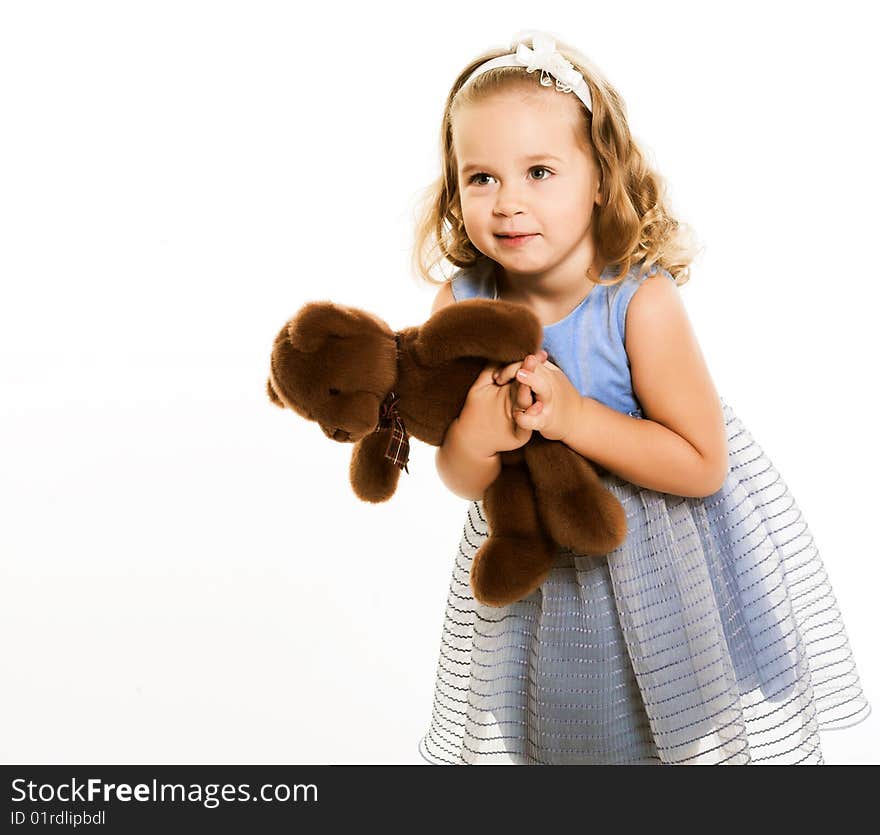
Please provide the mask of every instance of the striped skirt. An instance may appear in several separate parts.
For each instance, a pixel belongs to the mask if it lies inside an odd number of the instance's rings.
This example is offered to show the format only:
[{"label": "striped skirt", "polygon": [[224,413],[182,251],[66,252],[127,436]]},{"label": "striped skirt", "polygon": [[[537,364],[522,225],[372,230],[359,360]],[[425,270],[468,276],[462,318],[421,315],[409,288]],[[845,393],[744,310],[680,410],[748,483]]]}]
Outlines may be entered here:
[{"label": "striped skirt", "polygon": [[470,504],[454,566],[442,632],[431,722],[418,750],[429,763],[447,764],[822,764],[819,730],[851,726],[870,714],[831,586],[805,520],[778,472],[723,399],[731,467],[722,489],[708,498],[689,498],[643,489],[608,473],[602,479],[625,508],[629,533],[623,545],[606,555],[592,558],[562,548],[546,581],[528,597],[500,609],[473,600],[468,577],[473,556],[488,535],[481,501]]}]

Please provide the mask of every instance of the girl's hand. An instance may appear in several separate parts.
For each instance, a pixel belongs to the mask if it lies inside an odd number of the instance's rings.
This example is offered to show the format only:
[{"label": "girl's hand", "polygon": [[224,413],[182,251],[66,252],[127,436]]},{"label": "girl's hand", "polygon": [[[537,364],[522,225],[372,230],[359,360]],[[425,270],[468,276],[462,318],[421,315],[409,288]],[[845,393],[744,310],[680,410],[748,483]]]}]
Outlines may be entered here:
[{"label": "girl's hand", "polygon": [[[520,425],[514,418],[515,408],[529,410],[532,405],[532,394],[530,388],[513,380],[512,385],[501,385],[494,382],[493,375],[503,368],[496,363],[488,363],[472,385],[468,393],[466,401],[457,419],[461,433],[476,454],[489,457],[499,452],[513,450],[525,445],[531,437],[531,430]],[[525,364],[522,362],[503,367],[516,370]],[[529,367],[533,370],[536,364],[534,356]]]},{"label": "girl's hand", "polygon": [[[548,357],[547,351],[542,348],[536,354],[527,356],[523,361],[512,363],[506,366],[500,367],[493,373],[493,379],[500,385],[506,385],[509,381],[515,377],[516,373],[530,357],[540,363],[546,361]],[[529,369],[533,371],[533,367]]]},{"label": "girl's hand", "polygon": [[[518,369],[513,373],[516,379],[529,388],[538,399],[531,408],[513,413],[515,420],[521,428],[538,431],[547,439],[564,441],[570,430],[571,423],[578,417],[582,397],[561,369],[546,359],[533,370],[527,367]],[[499,377],[499,383],[503,384],[513,366],[507,366],[504,375]]]}]

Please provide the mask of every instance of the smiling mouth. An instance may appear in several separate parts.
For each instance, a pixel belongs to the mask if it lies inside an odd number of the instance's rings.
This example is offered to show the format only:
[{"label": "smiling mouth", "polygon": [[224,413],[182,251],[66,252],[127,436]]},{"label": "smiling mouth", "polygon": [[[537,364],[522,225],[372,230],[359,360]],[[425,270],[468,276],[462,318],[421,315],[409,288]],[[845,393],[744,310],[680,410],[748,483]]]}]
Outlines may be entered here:
[{"label": "smiling mouth", "polygon": [[510,246],[516,246],[525,243],[538,236],[538,233],[531,233],[533,234],[528,234],[513,236],[495,235],[496,239],[503,245]]}]

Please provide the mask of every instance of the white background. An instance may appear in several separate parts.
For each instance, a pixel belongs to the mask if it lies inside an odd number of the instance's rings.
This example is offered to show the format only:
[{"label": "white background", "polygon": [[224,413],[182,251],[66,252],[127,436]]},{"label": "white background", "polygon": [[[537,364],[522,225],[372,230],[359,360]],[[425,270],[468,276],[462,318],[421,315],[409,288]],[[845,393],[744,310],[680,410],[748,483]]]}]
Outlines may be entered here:
[{"label": "white background", "polygon": [[[373,507],[354,498],[347,481],[350,447],[329,442],[317,426],[269,404],[264,388],[272,337],[307,300],[323,299],[368,308],[398,329],[427,319],[435,290],[413,278],[409,263],[415,201],[439,170],[438,127],[448,88],[466,61],[528,27],[549,30],[589,54],[624,97],[634,135],[668,183],[671,206],[706,246],[681,292],[718,389],[783,474],[808,521],[831,579],[868,698],[880,700],[874,636],[877,627],[876,380],[877,288],[876,41],[863,3],[580,3],[539,14],[535,2],[416,4],[402,18],[385,4],[205,3],[4,3],[0,12],[0,351],[2,719],[0,758],[9,763],[422,763],[416,744],[429,725],[445,601],[467,503],[446,491],[434,469],[434,449],[414,440],[409,470],[391,502]],[[822,734],[826,762],[878,762],[877,712],[856,728]]]}]

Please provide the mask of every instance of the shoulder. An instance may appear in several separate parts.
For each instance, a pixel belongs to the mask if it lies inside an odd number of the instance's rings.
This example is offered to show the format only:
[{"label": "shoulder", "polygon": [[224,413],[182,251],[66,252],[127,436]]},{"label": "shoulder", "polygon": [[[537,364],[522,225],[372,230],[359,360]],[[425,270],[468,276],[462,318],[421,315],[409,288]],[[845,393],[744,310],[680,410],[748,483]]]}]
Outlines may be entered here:
[{"label": "shoulder", "polygon": [[454,304],[456,300],[453,293],[452,286],[452,279],[444,283],[440,288],[434,299],[431,310],[431,316],[439,310],[451,304]]},{"label": "shoulder", "polygon": [[635,332],[644,331],[644,325],[656,322],[661,324],[669,321],[670,317],[681,317],[686,315],[679,289],[670,273],[662,268],[639,280],[633,279],[626,312],[625,326],[625,337],[628,349],[630,336]]},{"label": "shoulder", "polygon": [[481,259],[471,266],[459,268],[440,288],[432,304],[431,314],[451,304],[473,298],[494,298],[496,290],[491,265],[488,259]]},{"label": "shoulder", "polygon": [[[657,265],[652,266],[647,275],[638,275],[641,263],[633,265],[628,275],[621,281],[608,287],[609,305],[616,315],[619,339],[626,344],[631,318],[644,314],[639,312],[643,308],[656,309],[658,301],[655,297],[663,296],[658,303],[669,303],[670,297],[677,295],[677,287],[673,276],[667,271]],[[634,308],[633,315],[629,309]]]},{"label": "shoulder", "polygon": [[460,268],[453,274],[448,283],[450,288],[451,295],[456,302],[474,298],[493,298],[496,294],[495,280],[493,270],[493,263],[487,258],[480,258],[472,265]]},{"label": "shoulder", "polygon": [[671,275],[666,270],[658,269],[654,273],[635,282],[625,316],[624,346],[631,364],[642,366],[656,362],[673,351],[679,352],[687,347],[691,352],[696,347],[694,338],[680,292]]}]

